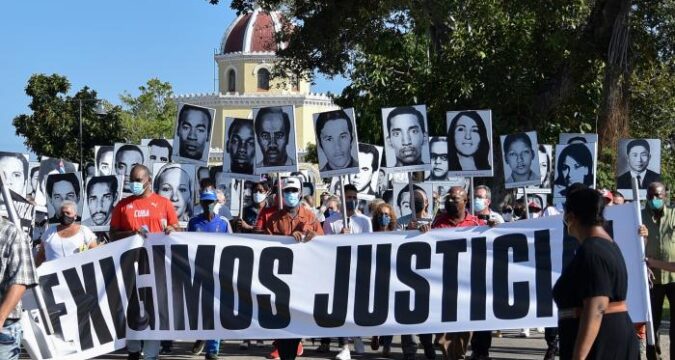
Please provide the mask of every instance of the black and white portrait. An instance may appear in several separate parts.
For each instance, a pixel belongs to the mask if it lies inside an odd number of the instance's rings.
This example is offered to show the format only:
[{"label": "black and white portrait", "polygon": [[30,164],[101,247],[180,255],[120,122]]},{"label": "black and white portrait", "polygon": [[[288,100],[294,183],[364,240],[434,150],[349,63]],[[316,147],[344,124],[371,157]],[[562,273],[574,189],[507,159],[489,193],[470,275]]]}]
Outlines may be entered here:
[{"label": "black and white portrait", "polygon": [[347,176],[348,182],[356,187],[359,195],[375,196],[378,180],[382,148],[375,145],[360,143],[358,145],[359,172],[351,174]]},{"label": "black and white portrait", "polygon": [[95,155],[96,175],[98,176],[115,175],[114,166],[114,146],[95,146]]},{"label": "black and white portrait", "polygon": [[424,172],[424,177],[425,181],[438,182],[447,181],[448,175],[448,154],[447,137],[430,137],[429,145],[431,162],[431,170]]},{"label": "black and white portrait", "polygon": [[173,143],[172,156],[173,161],[186,162],[207,165],[213,126],[213,120],[215,117],[215,111],[214,109],[188,104],[180,104],[179,106],[176,124],[176,130]]},{"label": "black and white portrait", "polygon": [[176,214],[180,222],[187,222],[193,216],[194,202],[193,197],[195,193],[195,166],[191,164],[185,164],[169,163],[165,164],[157,163],[153,165],[153,172],[154,176],[153,183],[153,191],[159,195],[164,197],[170,200],[176,212]]},{"label": "black and white portrait", "polygon": [[78,164],[73,163],[57,158],[41,157],[40,168],[38,176],[38,188],[36,192],[35,199],[36,204],[40,206],[47,206],[47,198],[46,187],[47,177],[50,175],[55,174],[74,173],[78,171]]},{"label": "black and white portrait", "polygon": [[[61,207],[61,203],[66,200],[72,201],[78,205],[78,214],[82,214],[83,203],[82,200],[82,181],[79,173],[73,172],[72,173],[54,174],[47,176],[45,188],[47,201],[47,206],[49,219],[49,223],[59,223],[61,219],[57,216]],[[82,217],[78,217],[75,221],[80,221]]]},{"label": "black and white portrait", "polygon": [[597,143],[590,143],[574,142],[568,145],[556,145],[556,161],[553,194],[554,198],[567,196],[567,189],[572,185],[576,183],[580,183],[590,187],[595,187],[596,175]]},{"label": "black and white portrait", "polygon": [[563,145],[575,143],[598,143],[598,134],[592,133],[561,133],[559,136],[559,145]]},{"label": "black and white portrait", "polygon": [[168,139],[141,139],[141,145],[148,147],[149,159],[151,163],[166,163],[172,161],[172,157],[173,147]]},{"label": "black and white portrait", "polygon": [[254,108],[253,113],[256,145],[255,154],[256,162],[255,173],[260,174],[272,172],[292,172],[297,171],[297,151],[295,133],[295,115],[293,106],[279,106],[277,107]]},{"label": "black and white portrait", "polygon": [[335,176],[359,173],[358,151],[358,143],[356,129],[354,110],[350,108],[313,114],[320,173],[322,177],[326,178]]},{"label": "black and white portrait", "polygon": [[84,173],[85,177],[84,181],[85,187],[87,182],[96,175],[96,167],[94,163],[92,162],[87,162],[84,166]]},{"label": "black and white portrait", "polygon": [[260,178],[254,172],[255,151],[256,151],[253,120],[249,119],[235,118],[226,118],[226,125],[223,149],[223,168],[230,178],[256,180]]},{"label": "black and white portrait", "polygon": [[492,155],[492,133],[491,110],[451,111],[446,113],[448,160],[448,176],[486,177],[493,176]]},{"label": "black and white portrait", "polygon": [[0,169],[4,174],[8,188],[23,197],[26,197],[26,190],[29,178],[29,155],[27,154],[4,152],[0,152]]},{"label": "black and white portrait", "polygon": [[[661,151],[660,146],[662,142],[658,139],[623,139],[619,141],[617,172],[617,189],[632,189],[632,178],[637,178],[639,189],[646,190],[651,183],[657,181],[661,181],[660,170]],[[626,196],[630,191],[622,192]],[[632,199],[632,192],[629,197]]]},{"label": "black and white portrait", "polygon": [[[393,192],[392,205],[396,212],[397,217],[403,217],[411,214],[410,194],[409,185],[407,184],[394,183]],[[428,202],[428,207],[427,211],[430,215],[434,213],[433,204],[433,187],[432,183],[428,183],[418,183],[413,185],[414,191],[422,191]],[[415,208],[416,213],[419,209]]]},{"label": "black and white portrait", "polygon": [[386,165],[389,171],[399,172],[428,171],[431,169],[428,138],[426,112],[426,105],[417,105],[415,106],[408,106],[382,109],[382,118],[385,143]]},{"label": "black and white portrait", "polygon": [[94,231],[108,231],[113,209],[122,196],[122,180],[121,176],[109,175],[107,176],[97,176],[90,179],[85,188],[84,209],[82,216],[82,223],[88,226]]},{"label": "black and white portrait", "polygon": [[148,152],[148,147],[139,145],[116,143],[114,147],[114,171],[112,175],[122,176],[124,180],[123,183],[123,193],[131,193],[129,182],[130,172],[134,165],[141,164],[146,166],[151,170]]},{"label": "black and white portrait", "polygon": [[540,170],[539,166],[537,134],[533,131],[500,136],[501,140],[503,157],[503,163],[505,182],[505,189],[514,188],[540,184],[541,179],[539,174]]},{"label": "black and white portrait", "polygon": [[537,193],[550,194],[552,191],[552,186],[554,178],[554,168],[553,147],[552,145],[539,144],[538,148],[540,183],[541,184],[528,187],[528,193]]},{"label": "black and white portrait", "polygon": [[31,199],[34,199],[36,190],[37,192],[39,182],[39,178],[40,162],[34,161],[29,161],[29,176],[27,184],[27,188],[26,193],[30,195]]}]

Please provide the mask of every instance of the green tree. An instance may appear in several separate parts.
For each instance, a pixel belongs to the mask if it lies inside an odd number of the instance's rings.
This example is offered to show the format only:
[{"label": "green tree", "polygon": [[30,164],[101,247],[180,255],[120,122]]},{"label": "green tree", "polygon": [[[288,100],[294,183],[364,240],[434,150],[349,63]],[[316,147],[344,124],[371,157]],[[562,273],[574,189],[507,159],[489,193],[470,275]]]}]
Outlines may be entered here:
[{"label": "green tree", "polygon": [[97,114],[96,107],[103,100],[97,99],[97,92],[85,86],[73,96],[66,95],[72,86],[66,77],[56,74],[49,75],[41,74],[31,76],[25,89],[26,94],[33,99],[29,105],[33,113],[17,115],[13,120],[13,124],[16,130],[16,134],[24,137],[24,144],[37,155],[63,158],[76,162],[80,161],[80,121],[80,103],[82,110],[82,144],[85,162],[93,158],[93,149],[95,145],[109,145],[122,140],[121,111],[119,107],[106,104],[107,109],[105,114]]},{"label": "green tree", "polygon": [[140,139],[147,138],[172,138],[174,131],[174,125],[177,109],[175,101],[172,99],[173,93],[171,84],[167,82],[163,82],[158,79],[154,78],[147,81],[146,85],[139,86],[140,94],[135,97],[126,92],[119,97],[123,104],[122,122],[124,129],[125,136],[128,142],[135,143],[140,143]]}]

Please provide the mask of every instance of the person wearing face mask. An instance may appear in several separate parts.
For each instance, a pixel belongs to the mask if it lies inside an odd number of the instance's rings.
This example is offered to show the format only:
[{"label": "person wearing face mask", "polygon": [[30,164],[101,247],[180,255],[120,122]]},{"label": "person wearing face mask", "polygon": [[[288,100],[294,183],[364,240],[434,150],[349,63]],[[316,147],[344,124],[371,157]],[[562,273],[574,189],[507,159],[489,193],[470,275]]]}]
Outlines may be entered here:
[{"label": "person wearing face mask", "polygon": [[428,211],[429,204],[427,194],[420,188],[414,185],[413,199],[416,218],[413,222],[412,218],[412,214],[403,215],[398,220],[399,228],[402,230],[414,230],[418,229],[422,226],[430,226],[432,220],[432,216]]},{"label": "person wearing face mask", "polygon": [[[450,188],[445,196],[445,212],[436,217],[431,226],[432,229],[468,227],[487,225],[485,221],[471,214],[467,210],[468,197],[466,190],[460,186],[454,186]],[[437,335],[437,341],[441,347],[444,358],[455,359],[461,359],[466,354],[471,334],[470,332],[458,332],[456,333],[446,333]],[[489,358],[489,354],[473,354],[472,358],[480,359]],[[419,231],[425,232],[427,228],[422,226]]]},{"label": "person wearing face mask", "polygon": [[491,202],[491,191],[489,187],[484,185],[480,185],[475,187],[474,192],[474,199],[473,206],[475,215],[480,218],[487,222],[491,222],[496,225],[501,224],[505,222],[504,218],[498,213],[494,211],[490,208]]},{"label": "person wearing face mask", "polygon": [[[323,231],[325,235],[340,234],[354,234],[369,233],[373,231],[370,218],[362,214],[358,209],[358,205],[359,201],[357,197],[358,193],[356,186],[347,183],[344,187],[346,212],[347,218],[347,225],[344,224],[342,212],[333,212],[324,222],[323,227]],[[351,359],[351,352],[346,338],[339,337],[338,341],[341,351],[334,357],[339,360],[346,360]],[[361,337],[353,337],[355,352],[360,354],[366,352]],[[330,338],[321,338],[321,344],[317,350],[319,352],[328,352],[330,348]]]},{"label": "person wearing face mask", "polygon": [[[113,211],[110,226],[111,240],[118,240],[138,234],[145,237],[147,233],[170,233],[179,229],[178,220],[172,201],[153,192],[151,182],[149,169],[141,164],[135,164],[132,169],[129,178],[129,185],[132,195],[118,202]],[[143,351],[143,360],[156,360],[160,351],[160,340],[127,340],[128,360],[140,360],[140,352]],[[143,314],[131,314],[129,321],[143,321]],[[147,262],[139,262],[139,266],[148,266]],[[131,318],[136,315],[136,319]]]},{"label": "person wearing face mask", "polygon": [[234,223],[237,230],[237,232],[251,233],[252,232],[260,232],[262,229],[256,228],[256,224],[259,217],[263,210],[269,206],[268,200],[270,196],[269,187],[266,181],[263,181],[256,183],[253,189],[252,199],[252,203],[244,208],[242,218],[237,218]]},{"label": "person wearing face mask", "polygon": [[[667,193],[664,184],[657,182],[652,182],[648,187],[646,196],[647,202],[645,207],[642,211],[642,220],[648,234],[645,238],[646,242],[646,257],[652,261],[675,262],[675,208],[666,203]],[[659,336],[664,300],[666,296],[671,304],[675,303],[675,273],[664,271],[652,266],[654,278],[650,293],[652,312],[652,318],[656,341],[654,346],[647,346],[647,359],[657,359],[662,354],[660,345]],[[669,335],[671,342],[675,341],[675,330],[672,325],[669,330]],[[671,324],[675,323],[675,313],[671,311]],[[671,351],[671,358],[675,358],[675,352]]]},{"label": "person wearing face mask", "polygon": [[42,241],[36,256],[36,267],[45,261],[49,261],[64,257],[90,249],[94,248],[98,245],[96,240],[96,236],[88,227],[79,224],[75,222],[77,215],[77,204],[69,200],[64,200],[61,204],[58,216],[60,223],[52,225],[44,232],[41,238]]},{"label": "person wearing face mask", "polygon": [[[299,179],[295,177],[289,177],[283,180],[282,185],[283,208],[274,212],[264,223],[264,233],[271,235],[291,236],[298,242],[304,243],[310,241],[315,237],[324,233],[320,223],[311,211],[300,205],[302,185]],[[281,339],[275,341],[275,348],[269,356],[271,359],[292,360],[303,354],[301,339],[296,338],[294,339]]]}]

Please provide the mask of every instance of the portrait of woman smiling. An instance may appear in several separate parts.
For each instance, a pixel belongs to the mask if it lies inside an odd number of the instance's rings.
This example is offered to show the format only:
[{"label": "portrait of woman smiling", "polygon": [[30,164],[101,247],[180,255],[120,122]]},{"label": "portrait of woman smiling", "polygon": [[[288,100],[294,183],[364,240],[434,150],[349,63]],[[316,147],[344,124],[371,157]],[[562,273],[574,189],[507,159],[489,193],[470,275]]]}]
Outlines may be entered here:
[{"label": "portrait of woman smiling", "polygon": [[447,112],[448,128],[447,136],[448,150],[448,162],[449,176],[492,176],[491,151],[491,135],[489,131],[491,123],[490,111],[463,111],[459,112]]}]

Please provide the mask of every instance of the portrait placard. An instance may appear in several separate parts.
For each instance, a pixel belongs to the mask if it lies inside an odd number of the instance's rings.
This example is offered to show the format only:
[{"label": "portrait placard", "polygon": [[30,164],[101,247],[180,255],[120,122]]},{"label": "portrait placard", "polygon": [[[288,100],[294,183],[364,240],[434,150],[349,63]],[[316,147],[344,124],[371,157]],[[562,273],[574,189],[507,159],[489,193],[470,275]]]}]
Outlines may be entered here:
[{"label": "portrait placard", "polygon": [[149,158],[152,163],[164,163],[171,162],[172,160],[173,147],[171,142],[166,139],[141,139],[141,145],[148,147],[149,154]]},{"label": "portrait placard", "polygon": [[7,187],[22,197],[26,198],[28,179],[29,181],[29,154],[16,153],[0,151],[0,170],[4,172]]},{"label": "portrait placard", "polygon": [[114,147],[113,168],[114,170],[111,175],[123,176],[123,195],[128,196],[131,192],[129,185],[130,174],[134,165],[139,164],[145,165],[154,174],[152,164],[149,158],[149,151],[147,146],[133,144],[115,143]]},{"label": "portrait placard", "polygon": [[27,186],[26,193],[34,198],[36,190],[40,187],[38,186],[39,182],[39,178],[40,162],[36,161],[29,161],[29,176]]},{"label": "portrait placard", "polygon": [[426,105],[417,105],[388,108],[382,108],[382,126],[384,134],[385,151],[387,171],[392,172],[431,171]]},{"label": "portrait placard", "polygon": [[46,192],[45,187],[48,175],[55,174],[74,173],[78,171],[79,164],[73,163],[62,159],[45,157],[41,157],[40,168],[38,176],[38,188],[35,194],[34,202],[41,207],[47,207]]},{"label": "portrait placard", "polygon": [[115,175],[114,156],[114,146],[98,146],[98,145],[94,147],[95,156],[96,176],[102,176]]},{"label": "portrait placard", "polygon": [[81,221],[81,216],[83,207],[82,190],[82,180],[79,172],[70,172],[72,173],[52,174],[47,176],[45,186],[49,223],[60,223],[59,213],[63,201],[69,200],[77,204],[77,210],[78,216],[76,221]]},{"label": "portrait placard", "polygon": [[571,144],[576,142],[585,143],[598,143],[598,134],[592,133],[561,133],[559,136],[559,144],[562,145]]},{"label": "portrait placard", "polygon": [[573,142],[567,145],[556,145],[556,162],[553,192],[553,198],[566,197],[568,187],[576,183],[580,183],[592,188],[595,188],[596,178],[597,150],[597,143]]},{"label": "portrait placard", "polygon": [[[358,143],[358,159],[360,167],[360,171],[356,173],[350,174],[345,177],[345,184],[352,184],[357,188],[359,199],[367,200],[371,200],[376,197],[379,178],[382,174],[380,165],[382,158],[382,147],[363,143]],[[333,177],[330,184],[329,191],[334,194],[339,194],[339,177]]]},{"label": "portrait placard", "polygon": [[222,146],[223,150],[223,172],[229,177],[233,179],[241,179],[255,181],[259,181],[260,176],[255,174],[254,167],[256,148],[255,134],[253,120],[249,119],[227,117],[225,120],[225,134]]},{"label": "portrait placard", "polygon": [[351,108],[343,109],[313,114],[314,126],[315,131],[320,173],[323,178],[335,176],[354,174],[359,173],[358,139],[357,135],[354,110]]},{"label": "portrait placard", "polygon": [[463,177],[493,177],[493,161],[492,128],[491,110],[468,110],[466,111],[450,111],[446,113],[446,122],[448,166],[448,176]]},{"label": "portrait placard", "polygon": [[514,188],[540,184],[539,154],[538,150],[537,133],[533,131],[500,136],[502,148],[504,176],[506,189]]},{"label": "portrait placard", "polygon": [[172,157],[173,161],[184,163],[189,163],[206,166],[208,162],[212,135],[216,110],[191,104],[179,104],[178,108],[175,133],[173,142]]},{"label": "portrait placard", "polygon": [[294,172],[298,170],[297,159],[297,150],[295,130],[295,111],[294,106],[284,106],[253,108],[254,127],[256,144],[255,153],[256,165],[255,163],[254,174],[261,174],[279,172]]},{"label": "portrait placard", "polygon": [[122,197],[123,177],[114,175],[96,176],[90,179],[86,185],[84,197],[84,210],[82,214],[82,224],[87,226],[93,231],[108,231],[114,207]]},{"label": "portrait placard", "polygon": [[661,139],[621,139],[618,144],[617,163],[617,177],[616,182],[617,188],[623,194],[626,199],[633,200],[632,187],[632,177],[638,178],[638,186],[640,190],[640,197],[644,199],[649,184],[656,181],[661,181]]},{"label": "portrait placard", "polygon": [[153,185],[153,191],[159,195],[164,197],[170,200],[176,212],[178,219],[182,226],[193,216],[194,204],[193,198],[194,194],[195,166],[192,164],[186,164],[170,163],[164,164],[159,163],[154,164],[153,175],[154,173]]},{"label": "portrait placard", "polygon": [[430,139],[429,144],[431,164],[431,171],[424,171],[424,180],[428,182],[444,182],[448,180],[448,153],[447,138],[445,137],[432,136]]},{"label": "portrait placard", "polygon": [[539,158],[540,178],[541,182],[538,186],[536,185],[528,187],[528,193],[533,193],[550,194],[552,191],[552,186],[554,178],[554,169],[553,146],[546,144],[539,144],[538,147],[539,155],[538,153]]}]

